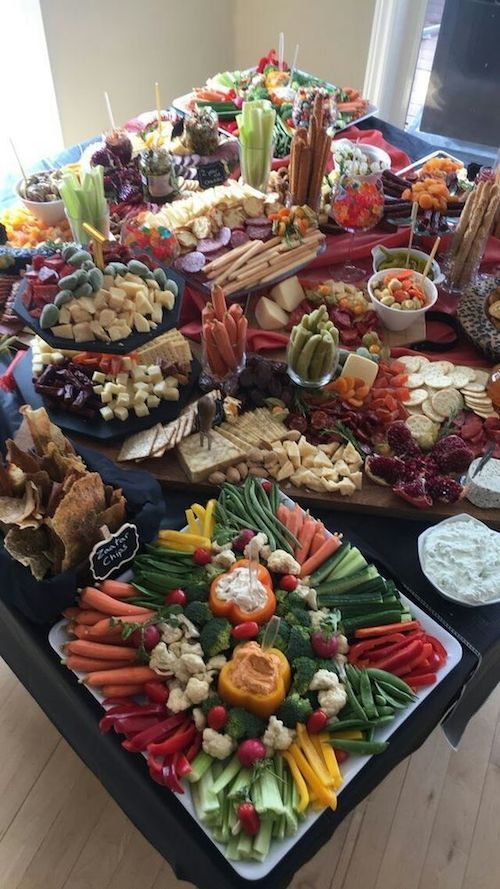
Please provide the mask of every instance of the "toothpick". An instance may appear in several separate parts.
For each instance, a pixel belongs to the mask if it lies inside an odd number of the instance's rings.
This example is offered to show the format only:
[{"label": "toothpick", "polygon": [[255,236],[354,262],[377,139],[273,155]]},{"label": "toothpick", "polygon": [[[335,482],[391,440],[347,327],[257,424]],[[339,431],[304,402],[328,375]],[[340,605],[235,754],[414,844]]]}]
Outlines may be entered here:
[{"label": "toothpick", "polygon": [[162,124],[161,111],[161,104],[159,84],[158,82],[155,82],[155,90],[156,104],[158,127],[159,135],[161,135]]},{"label": "toothpick", "polygon": [[104,91],[104,95],[107,112],[110,125],[112,131],[116,129],[114,118],[108,93],[107,91]]},{"label": "toothpick", "polygon": [[290,69],[289,84],[291,85],[296,68],[297,64],[299,49],[299,44],[296,44],[295,51],[291,68]]},{"label": "toothpick", "polygon": [[426,278],[428,276],[433,260],[435,256],[440,243],[441,238],[437,237],[432,249],[431,254],[430,254],[423,272],[423,278]]},{"label": "toothpick", "polygon": [[278,63],[279,71],[283,71],[284,55],[284,32],[280,32],[279,37],[279,42]]},{"label": "toothpick", "polygon": [[415,230],[418,211],[419,207],[418,202],[414,201],[412,205],[411,218],[411,223],[409,240],[407,250],[405,264],[406,269],[409,265],[410,257],[410,253],[414,236]]},{"label": "toothpick", "polygon": [[15,156],[21,172],[24,181],[26,187],[27,184],[27,177],[24,169],[14,144],[12,138],[9,137],[9,141],[11,145],[13,152]]}]

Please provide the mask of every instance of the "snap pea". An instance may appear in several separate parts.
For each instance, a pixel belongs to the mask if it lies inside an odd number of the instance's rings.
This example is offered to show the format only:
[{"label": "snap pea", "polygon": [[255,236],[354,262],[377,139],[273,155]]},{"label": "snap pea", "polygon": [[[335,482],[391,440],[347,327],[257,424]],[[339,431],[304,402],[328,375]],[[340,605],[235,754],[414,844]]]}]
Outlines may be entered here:
[{"label": "snap pea", "polygon": [[375,694],[374,695],[374,699],[376,706],[385,706],[386,702],[386,700],[385,696],[381,693],[377,693]]},{"label": "snap pea", "polygon": [[380,669],[369,667],[366,671],[371,679],[377,680],[381,683],[384,683],[404,693],[413,700],[416,698],[409,686],[399,677]]},{"label": "snap pea", "polygon": [[385,689],[381,687],[379,683],[375,681],[375,685],[379,692],[379,693],[383,695],[387,704],[396,709],[405,709],[412,701],[409,699],[403,699],[392,696],[390,692]]},{"label": "snap pea", "polygon": [[364,670],[360,672],[360,688],[361,702],[368,718],[371,719],[379,715],[379,711],[375,705],[370,679]]},{"label": "snap pea", "polygon": [[387,741],[376,741],[345,739],[340,739],[332,738],[325,742],[338,749],[350,753],[357,753],[361,755],[371,755],[381,753],[387,749],[388,745]]},{"label": "snap pea", "polygon": [[349,664],[346,664],[346,673],[349,680],[353,689],[356,693],[360,693],[360,678],[359,671],[353,666]]},{"label": "snap pea", "polygon": [[385,716],[390,717],[390,719],[394,718],[394,708],[390,706],[382,706],[378,708],[378,712],[380,716]]},{"label": "snap pea", "polygon": [[353,711],[358,718],[363,721],[368,722],[370,721],[367,716],[366,712],[357,698],[349,679],[346,677],[344,684],[348,701]]}]

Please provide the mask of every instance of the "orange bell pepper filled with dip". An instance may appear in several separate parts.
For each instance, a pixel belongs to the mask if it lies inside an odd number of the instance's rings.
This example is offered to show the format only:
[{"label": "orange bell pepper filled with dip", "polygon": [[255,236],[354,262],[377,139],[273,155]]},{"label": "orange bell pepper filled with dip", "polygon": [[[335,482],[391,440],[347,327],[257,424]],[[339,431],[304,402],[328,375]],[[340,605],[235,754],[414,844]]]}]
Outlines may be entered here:
[{"label": "orange bell pepper filled with dip", "polygon": [[265,720],[275,712],[287,695],[291,680],[291,670],[286,657],[280,650],[272,648],[267,649],[256,642],[252,641],[235,647],[232,659],[223,666],[220,672],[218,682],[218,693],[223,700],[232,705],[242,707]]},{"label": "orange bell pepper filled with dip", "polygon": [[228,572],[218,576],[211,584],[209,598],[209,606],[214,616],[227,618],[234,626],[249,621],[254,621],[260,625],[270,620],[276,609],[276,600],[273,589],[271,576],[265,567],[257,562],[252,562],[248,559],[242,559],[235,562]]}]

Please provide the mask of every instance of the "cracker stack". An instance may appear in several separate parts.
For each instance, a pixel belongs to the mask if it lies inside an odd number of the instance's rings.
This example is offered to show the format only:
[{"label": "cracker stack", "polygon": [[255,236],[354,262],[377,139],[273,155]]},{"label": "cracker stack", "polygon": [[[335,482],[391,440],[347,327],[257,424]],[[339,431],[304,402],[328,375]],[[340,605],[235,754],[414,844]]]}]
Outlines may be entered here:
[{"label": "cracker stack", "polygon": [[321,95],[316,95],[312,114],[308,131],[301,127],[297,129],[292,139],[289,172],[289,185],[294,204],[301,205],[307,204],[314,210],[318,209],[323,177],[325,172],[331,144],[331,138],[324,129],[324,107]]},{"label": "cracker stack", "polygon": [[456,230],[452,246],[449,269],[449,278],[452,285],[458,288],[464,288],[471,280],[477,268],[485,248],[488,239],[495,225],[495,219],[499,218],[500,210],[500,170],[495,174],[483,174],[473,191],[469,195]]},{"label": "cracker stack", "polygon": [[192,359],[191,349],[188,341],[177,329],[173,328],[137,350],[137,359],[138,363],[147,365],[155,363],[161,360],[165,361],[167,365],[190,366]]}]

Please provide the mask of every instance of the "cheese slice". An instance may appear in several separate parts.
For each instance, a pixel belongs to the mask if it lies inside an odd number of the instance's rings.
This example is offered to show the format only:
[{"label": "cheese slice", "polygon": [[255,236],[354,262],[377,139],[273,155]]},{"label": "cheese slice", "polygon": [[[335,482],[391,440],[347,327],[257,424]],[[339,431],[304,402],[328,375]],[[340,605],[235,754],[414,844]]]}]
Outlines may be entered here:
[{"label": "cheese slice", "polygon": [[297,276],[293,276],[276,285],[270,292],[271,299],[281,308],[287,313],[291,313],[298,307],[305,297],[304,291]]},{"label": "cheese slice", "polygon": [[378,367],[377,363],[365,357],[352,353],[348,355],[341,373],[341,377],[355,377],[362,380],[371,388],[378,374]]},{"label": "cheese slice", "polygon": [[235,463],[241,462],[245,457],[245,451],[226,439],[215,430],[210,433],[211,443],[210,449],[206,440],[201,446],[199,433],[192,435],[180,442],[177,448],[177,455],[180,463],[190,481],[197,482],[206,478],[215,471],[224,469]]},{"label": "cheese slice", "polygon": [[255,311],[255,317],[260,328],[264,330],[283,330],[286,326],[288,322],[288,316],[285,311],[281,308],[272,300],[263,296],[257,304]]}]

